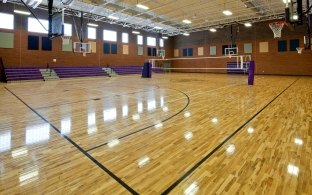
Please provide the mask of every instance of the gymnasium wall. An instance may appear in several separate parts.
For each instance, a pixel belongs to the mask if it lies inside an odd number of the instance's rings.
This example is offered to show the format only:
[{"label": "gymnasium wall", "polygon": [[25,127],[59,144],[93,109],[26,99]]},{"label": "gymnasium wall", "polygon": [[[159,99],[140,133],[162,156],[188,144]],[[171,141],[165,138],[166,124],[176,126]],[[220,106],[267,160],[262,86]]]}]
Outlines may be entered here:
[{"label": "gymnasium wall", "polygon": [[[144,61],[151,57],[147,55],[146,36],[157,37],[156,33],[150,33],[138,30],[143,36],[143,55],[138,55],[137,52],[138,48],[136,35],[131,33],[132,29],[117,25],[100,22],[97,22],[98,25],[97,30],[97,40],[91,40],[85,39],[84,42],[92,41],[96,43],[96,53],[87,54],[85,58],[81,53],[74,53],[71,51],[62,51],[62,39],[59,37],[52,40],[52,51],[46,51],[42,50],[42,37],[47,37],[47,34],[43,34],[30,32],[27,31],[28,16],[16,14],[14,14],[14,30],[10,30],[0,29],[0,33],[13,33],[14,42],[13,44],[13,48],[0,48],[0,55],[3,59],[5,67],[46,67],[49,62],[50,67],[63,66],[96,66],[119,65],[143,65]],[[103,54],[103,31],[104,29],[117,31],[117,54]],[[39,50],[28,50],[28,36],[30,35],[39,36]],[[172,57],[173,48],[172,39],[164,40],[164,43],[167,57]],[[13,4],[0,4],[0,12],[12,14],[14,9]],[[65,17],[65,22],[72,24],[73,43],[78,41],[71,16],[70,17]],[[36,9],[34,11],[40,19],[47,19],[48,15],[47,11]],[[121,33],[123,32],[129,33],[129,44],[121,43]],[[128,45],[129,51],[128,55],[123,54],[123,45]],[[84,20],[85,32],[86,30],[88,20]],[[20,7],[16,5],[15,8],[25,10],[25,7]],[[76,18],[76,23],[79,27],[80,19]],[[96,23],[93,20],[89,22]],[[56,62],[52,61],[56,58]]]},{"label": "gymnasium wall", "polygon": [[[252,43],[252,52],[251,54],[252,58],[256,63],[256,74],[269,74],[292,75],[312,75],[312,51],[306,49],[302,54],[298,54],[297,51],[289,51],[290,44],[290,40],[295,39],[299,39],[299,46],[303,48],[303,37],[306,33],[306,28],[305,24],[301,26],[296,26],[295,31],[290,31],[288,27],[284,26],[282,33],[282,37],[279,39],[273,39],[273,33],[269,26],[269,22],[263,22],[259,23],[255,23],[252,27],[248,28],[243,25],[239,25],[239,31],[236,35],[237,26],[233,28],[234,38],[236,37],[236,43],[239,50],[239,54],[244,54],[244,44],[248,43]],[[174,57],[182,57],[182,48],[193,48],[193,56],[187,58],[193,58],[206,56],[210,56],[210,46],[216,46],[216,56],[222,56],[222,45],[230,44],[230,27],[219,29],[215,33],[207,31],[192,33],[188,36],[184,36],[182,35],[174,37],[174,48],[179,54]],[[181,67],[203,67],[205,68],[214,67],[225,68],[227,61],[237,61],[233,58],[228,58],[226,59],[188,60],[182,60],[172,61],[172,67],[178,68]],[[287,51],[281,52],[278,51],[278,40],[287,40]],[[268,42],[268,52],[260,52],[260,48],[259,43],[263,44],[264,42]],[[198,48],[203,46],[203,56],[198,56]],[[208,72],[214,72],[225,73],[225,70],[208,70]],[[187,70],[194,72],[201,72],[204,70]],[[186,70],[178,70],[182,72]]]}]

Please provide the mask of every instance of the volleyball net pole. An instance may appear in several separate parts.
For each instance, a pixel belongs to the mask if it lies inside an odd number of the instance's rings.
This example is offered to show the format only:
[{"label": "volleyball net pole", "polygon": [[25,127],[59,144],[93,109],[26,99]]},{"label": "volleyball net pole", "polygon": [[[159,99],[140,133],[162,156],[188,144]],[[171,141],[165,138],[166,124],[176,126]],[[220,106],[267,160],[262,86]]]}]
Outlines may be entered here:
[{"label": "volleyball net pole", "polygon": [[[253,85],[254,83],[254,79],[255,63],[256,62],[251,59],[251,55],[228,55],[224,56],[211,56],[207,57],[187,58],[158,58],[146,59],[145,64],[147,67],[146,63],[150,64],[148,65],[151,69],[156,68],[164,70],[162,71],[171,70],[221,70],[241,70],[245,71],[248,70],[248,85]],[[163,62],[167,61],[184,60],[192,60],[213,59],[224,59],[226,58],[231,59],[236,58],[236,66],[235,68],[231,68],[227,67],[226,68],[218,67],[207,67],[205,68],[201,67],[195,68],[197,67],[183,68],[176,68],[156,67],[154,62],[159,61]],[[153,70],[149,71],[152,72],[152,71]]]}]

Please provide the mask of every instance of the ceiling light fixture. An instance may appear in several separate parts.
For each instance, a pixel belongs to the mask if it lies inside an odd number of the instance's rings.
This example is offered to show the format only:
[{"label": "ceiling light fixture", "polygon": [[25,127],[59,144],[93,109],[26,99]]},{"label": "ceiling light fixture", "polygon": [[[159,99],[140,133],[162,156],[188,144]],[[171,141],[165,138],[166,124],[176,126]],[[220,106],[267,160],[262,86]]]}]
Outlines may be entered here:
[{"label": "ceiling light fixture", "polygon": [[184,19],[182,22],[187,24],[191,24],[192,22],[190,20]]},{"label": "ceiling light fixture", "polygon": [[30,15],[31,13],[26,11],[16,10],[14,10],[14,13],[25,15]]},{"label": "ceiling light fixture", "polygon": [[251,23],[247,22],[244,24],[246,27],[251,27],[253,25]]},{"label": "ceiling light fixture", "polygon": [[91,23],[87,23],[88,26],[97,27],[98,27],[98,24]]},{"label": "ceiling light fixture", "polygon": [[138,4],[135,6],[141,9],[148,10],[150,8],[146,6],[141,4]]},{"label": "ceiling light fixture", "polygon": [[292,19],[293,17],[293,20],[298,20],[298,18],[299,18],[297,14],[293,15]]},{"label": "ceiling light fixture", "polygon": [[119,18],[115,16],[111,15],[110,15],[107,17],[114,20],[118,20]]},{"label": "ceiling light fixture", "polygon": [[162,36],[163,39],[168,39],[168,37],[166,36]]},{"label": "ceiling light fixture", "polygon": [[214,32],[218,31],[214,28],[208,29],[212,32]]},{"label": "ceiling light fixture", "polygon": [[232,12],[228,10],[224,10],[222,13],[227,16],[229,16],[233,14]]},{"label": "ceiling light fixture", "polygon": [[283,0],[283,3],[286,3],[284,4],[289,3],[290,3],[291,0],[287,0],[288,1],[286,2],[286,0]]},{"label": "ceiling light fixture", "polygon": [[140,34],[140,32],[136,31],[132,31],[133,34]]},{"label": "ceiling light fixture", "polygon": [[191,34],[187,33],[183,33],[184,36],[189,36]]}]

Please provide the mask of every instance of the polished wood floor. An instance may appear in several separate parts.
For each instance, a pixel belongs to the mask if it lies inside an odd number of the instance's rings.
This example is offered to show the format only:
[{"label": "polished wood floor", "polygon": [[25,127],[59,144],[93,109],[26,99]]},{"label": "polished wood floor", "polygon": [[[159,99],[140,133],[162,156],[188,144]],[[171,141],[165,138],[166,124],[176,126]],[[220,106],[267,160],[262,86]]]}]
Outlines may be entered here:
[{"label": "polished wood floor", "polygon": [[190,194],[312,194],[312,77],[255,76],[255,86],[248,86],[246,76],[215,74],[196,74],[172,73],[170,74],[154,74],[152,79],[142,79],[139,75],[104,78],[72,79],[59,81],[0,84],[0,194]]}]

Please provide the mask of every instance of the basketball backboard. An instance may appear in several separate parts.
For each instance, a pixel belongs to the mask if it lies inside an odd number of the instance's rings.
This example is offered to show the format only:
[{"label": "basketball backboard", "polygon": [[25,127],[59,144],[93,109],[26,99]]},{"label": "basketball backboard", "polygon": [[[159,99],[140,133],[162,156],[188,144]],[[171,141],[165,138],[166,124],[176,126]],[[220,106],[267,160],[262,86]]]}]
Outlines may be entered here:
[{"label": "basketball backboard", "polygon": [[49,18],[49,37],[52,38],[65,35],[64,34],[64,10],[60,11],[62,12],[57,12],[52,15]]},{"label": "basketball backboard", "polygon": [[157,56],[160,57],[164,58],[165,56],[165,50],[157,50]]},{"label": "basketball backboard", "polygon": [[74,42],[73,45],[73,51],[76,53],[89,53],[93,52],[91,50],[91,45],[92,44],[88,43]]},{"label": "basketball backboard", "polygon": [[230,56],[234,55],[238,55],[238,47],[227,47],[229,48],[224,48],[224,54],[227,55],[232,55]]}]

